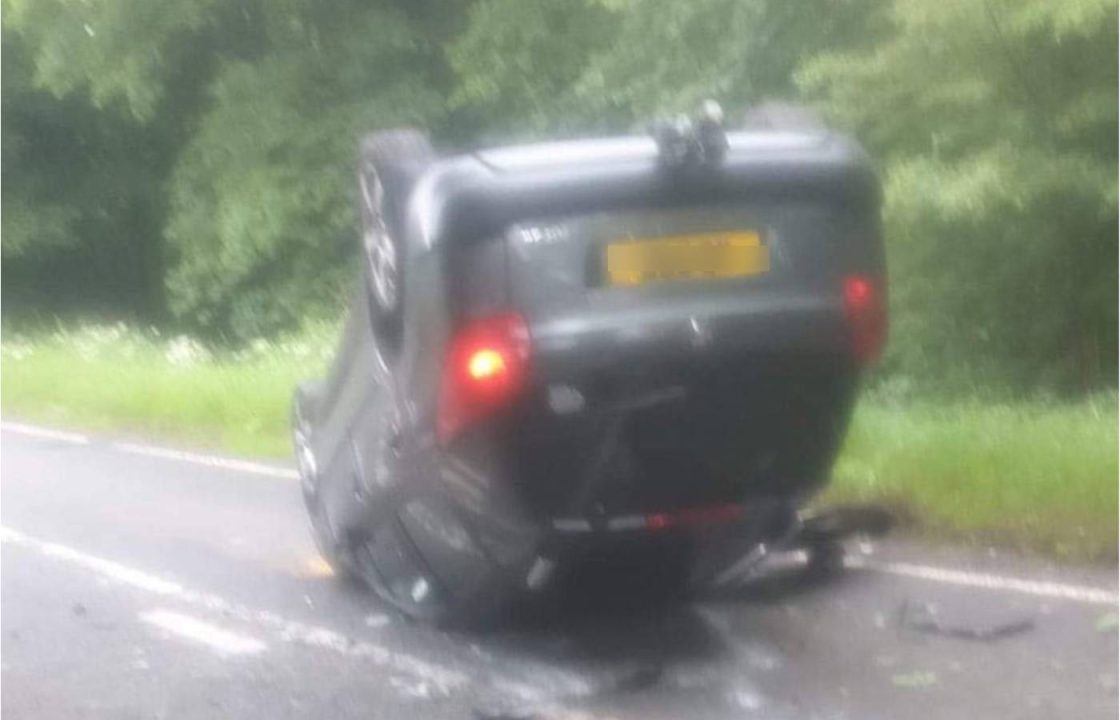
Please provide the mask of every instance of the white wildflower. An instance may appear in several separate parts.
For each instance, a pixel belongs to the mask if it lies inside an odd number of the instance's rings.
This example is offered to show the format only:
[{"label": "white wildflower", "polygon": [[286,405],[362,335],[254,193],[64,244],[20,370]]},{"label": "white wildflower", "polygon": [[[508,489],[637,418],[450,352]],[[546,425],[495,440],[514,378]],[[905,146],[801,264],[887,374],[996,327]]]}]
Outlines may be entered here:
[{"label": "white wildflower", "polygon": [[10,341],[0,344],[0,356],[14,360],[21,360],[33,354],[32,347],[28,344]]},{"label": "white wildflower", "polygon": [[186,366],[207,360],[209,356],[208,350],[196,340],[188,336],[180,335],[172,339],[168,344],[165,355],[169,363],[176,366]]}]

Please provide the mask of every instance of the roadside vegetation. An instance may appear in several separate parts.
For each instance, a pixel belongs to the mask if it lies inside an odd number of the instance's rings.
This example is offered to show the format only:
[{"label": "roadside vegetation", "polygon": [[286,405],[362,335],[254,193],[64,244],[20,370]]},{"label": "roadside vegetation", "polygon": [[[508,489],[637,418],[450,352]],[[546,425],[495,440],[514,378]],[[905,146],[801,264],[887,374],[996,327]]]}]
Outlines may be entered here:
[{"label": "roadside vegetation", "polygon": [[301,333],[252,342],[239,350],[215,350],[187,336],[164,336],[154,329],[139,331],[120,324],[36,333],[30,336],[4,337],[0,347],[0,393],[4,415],[65,427],[137,433],[149,437],[261,457],[290,456],[288,428],[291,394],[296,382],[323,372],[335,341],[334,329],[324,325],[311,326]]},{"label": "roadside vegetation", "polygon": [[[1117,546],[1117,395],[1108,391],[1075,401],[983,399],[941,400],[900,395],[898,382],[887,382],[870,390],[862,400],[824,502],[872,501],[886,503],[900,516],[908,530],[951,540],[994,544],[1080,560],[1115,559]],[[238,350],[216,350],[186,336],[166,337],[154,330],[140,331],[117,325],[8,336],[0,344],[3,412],[17,418],[65,427],[135,433],[173,443],[200,445],[234,453],[277,459],[289,457],[288,416],[291,391],[297,381],[323,373],[335,341],[333,326],[317,323],[298,333],[252,342]]]},{"label": "roadside vegetation", "polygon": [[[332,328],[313,319],[337,317],[357,265],[355,152],[361,133],[404,125],[424,128],[442,149],[580,135],[631,132],[657,118],[692,112],[705,97],[721,102],[730,126],[761,101],[806,104],[865,145],[882,176],[884,233],[890,277],[891,340],[873,390],[860,405],[828,499],[886,500],[926,533],[1042,550],[1058,556],[1115,558],[1117,543],[1117,13],[1116,0],[599,0],[311,1],[0,0],[2,27],[3,197],[0,290],[4,312],[2,409],[10,416],[65,426],[129,431],[259,456],[285,456],[288,401],[295,380],[319,373],[334,345]],[[87,317],[132,318],[133,328],[78,324]]]},{"label": "roadside vegetation", "polygon": [[906,526],[927,535],[1038,552],[1061,558],[1115,560],[1117,555],[1118,452],[1117,395],[1110,391],[1074,401],[977,399],[952,400],[914,399],[900,402],[872,389],[860,403],[824,502],[873,501],[890,505]]}]

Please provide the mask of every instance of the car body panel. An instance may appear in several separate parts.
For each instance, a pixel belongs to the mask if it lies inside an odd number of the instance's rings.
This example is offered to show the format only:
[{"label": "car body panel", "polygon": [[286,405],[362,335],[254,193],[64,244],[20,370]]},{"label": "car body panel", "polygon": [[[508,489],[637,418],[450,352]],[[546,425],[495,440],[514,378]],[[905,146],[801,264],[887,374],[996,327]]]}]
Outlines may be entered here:
[{"label": "car body panel", "polygon": [[[434,162],[411,192],[401,229],[407,254],[401,354],[388,362],[378,352],[365,291],[359,287],[314,423],[324,501],[343,538],[365,543],[394,527],[393,548],[370,551],[380,562],[430,578],[444,598],[472,596],[488,585],[517,586],[534,563],[573,534],[581,547],[626,527],[611,520],[711,506],[795,509],[825,482],[854,401],[860,370],[849,349],[840,281],[856,272],[885,287],[878,185],[867,158],[854,142],[833,133],[729,133],[729,151],[719,165],[666,168],[651,138],[582,141],[481,151]],[[439,390],[450,339],[468,321],[511,311],[525,318],[533,346],[530,381],[514,403],[445,444],[436,437]],[[742,278],[655,282],[635,287],[612,287],[602,269],[604,247],[619,240],[730,230],[757,232],[769,254],[769,271]],[[775,527],[746,512],[732,534],[739,542],[756,542]],[[587,523],[587,531],[567,532],[558,518]]]}]

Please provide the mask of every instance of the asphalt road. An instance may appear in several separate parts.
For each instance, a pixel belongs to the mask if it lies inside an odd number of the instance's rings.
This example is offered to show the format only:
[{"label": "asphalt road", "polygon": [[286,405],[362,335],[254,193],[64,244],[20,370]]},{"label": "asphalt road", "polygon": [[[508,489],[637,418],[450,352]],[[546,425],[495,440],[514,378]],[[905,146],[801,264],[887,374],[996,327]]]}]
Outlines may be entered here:
[{"label": "asphalt road", "polygon": [[[585,718],[1116,718],[1117,711],[1116,569],[1065,568],[983,552],[923,548],[898,541],[852,548],[852,567],[829,582],[810,582],[790,558],[776,559],[769,572],[737,589],[684,606],[656,607],[621,594],[605,606],[587,601],[597,588],[583,588],[571,601],[579,610],[520,618],[507,629],[486,635],[449,634],[406,622],[364,592],[331,578],[311,543],[296,484],[285,469],[192,456],[100,438],[43,434],[6,422],[0,447],[2,717],[7,718]],[[1004,636],[985,639],[968,635],[1003,629]]]}]

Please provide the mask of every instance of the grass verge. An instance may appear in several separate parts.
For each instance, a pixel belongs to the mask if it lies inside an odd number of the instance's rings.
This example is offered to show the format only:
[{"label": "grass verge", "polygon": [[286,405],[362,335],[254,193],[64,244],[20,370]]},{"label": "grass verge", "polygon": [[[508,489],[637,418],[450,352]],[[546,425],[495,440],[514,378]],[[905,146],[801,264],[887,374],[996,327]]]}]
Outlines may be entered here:
[{"label": "grass verge", "polygon": [[[949,539],[992,543],[1077,559],[1116,559],[1117,550],[1117,396],[1109,393],[1066,405],[1040,402],[893,402],[871,395],[860,404],[825,501],[877,501],[893,506],[921,532]],[[0,396],[4,413],[40,423],[97,430],[129,431],[261,457],[286,457],[290,452],[287,426],[291,391],[297,381],[322,374],[335,342],[333,328],[319,325],[291,338],[256,343],[237,353],[214,352],[185,337],[168,338],[113,325],[3,339],[0,369]]]},{"label": "grass verge", "polygon": [[297,336],[271,341],[259,341],[238,352],[213,351],[185,336],[164,338],[153,332],[143,332],[116,325],[17,337],[5,337],[0,345],[0,400],[5,414],[36,422],[76,428],[132,432],[259,457],[284,457],[291,454],[288,427],[292,390],[298,381],[322,374],[336,342],[332,328],[315,326]]},{"label": "grass verge", "polygon": [[925,533],[948,538],[1010,546],[1065,558],[1115,560],[1117,555],[1118,511],[1118,448],[1117,395],[1109,393],[1066,404],[1025,401],[1010,403],[972,401],[948,403],[915,402],[895,406],[870,398],[858,407],[851,430],[834,472],[834,479],[823,501],[878,501],[892,506]]}]

